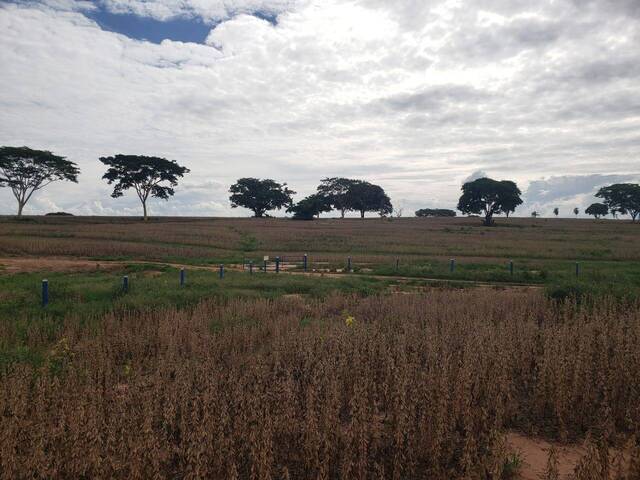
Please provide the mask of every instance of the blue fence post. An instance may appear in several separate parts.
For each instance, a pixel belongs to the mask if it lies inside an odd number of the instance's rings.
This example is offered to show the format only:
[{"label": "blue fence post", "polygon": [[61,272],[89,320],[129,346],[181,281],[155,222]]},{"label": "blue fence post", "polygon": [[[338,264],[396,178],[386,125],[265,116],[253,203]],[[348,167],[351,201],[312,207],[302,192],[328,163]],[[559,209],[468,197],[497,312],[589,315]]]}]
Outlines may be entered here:
[{"label": "blue fence post", "polygon": [[452,272],[453,273],[455,269],[455,259],[450,259],[450,272]]},{"label": "blue fence post", "polygon": [[267,260],[265,259],[263,263],[263,268],[265,273],[267,273]]},{"label": "blue fence post", "polygon": [[575,266],[575,273],[576,277],[578,277],[580,273],[580,265],[577,261],[576,263]]},{"label": "blue fence post", "polygon": [[509,266],[510,274],[513,275],[514,273],[514,264],[512,260],[509,262]]},{"label": "blue fence post", "polygon": [[352,258],[349,256],[347,260],[347,272],[351,272],[352,270]]},{"label": "blue fence post", "polygon": [[185,284],[185,269],[183,268],[181,268],[180,273],[180,286],[184,286]]},{"label": "blue fence post", "polygon": [[306,254],[304,254],[303,259],[303,268],[306,273],[308,269],[308,255]]},{"label": "blue fence post", "polygon": [[126,294],[128,292],[129,288],[129,277],[125,275],[124,277],[123,275],[123,290]]},{"label": "blue fence post", "polygon": [[252,276],[253,272],[253,262],[251,259],[249,262],[249,272]]},{"label": "blue fence post", "polygon": [[219,278],[222,279],[224,278],[224,264],[220,264],[219,267]]},{"label": "blue fence post", "polygon": [[280,257],[276,257],[275,260],[275,272],[278,273],[279,273],[280,269]]},{"label": "blue fence post", "polygon": [[42,283],[42,307],[46,307],[48,305],[49,299],[49,295],[48,280],[43,278]]}]

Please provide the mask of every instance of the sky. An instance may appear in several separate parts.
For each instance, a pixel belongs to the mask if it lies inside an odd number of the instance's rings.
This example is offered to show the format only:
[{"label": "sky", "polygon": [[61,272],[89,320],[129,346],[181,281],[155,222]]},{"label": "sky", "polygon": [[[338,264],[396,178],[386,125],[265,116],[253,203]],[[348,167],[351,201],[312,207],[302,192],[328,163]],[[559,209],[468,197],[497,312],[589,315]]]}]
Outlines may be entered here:
[{"label": "sky", "polygon": [[[405,217],[418,208],[455,208],[463,181],[483,176],[517,181],[526,202],[515,213],[526,217],[534,210],[548,216],[556,206],[564,217],[591,204],[598,187],[614,182],[640,182],[640,0],[349,0],[102,0],[94,1],[50,0],[0,1],[0,144],[50,150],[77,163],[82,172],[77,183],[56,183],[37,193],[24,210],[31,215],[61,210],[80,215],[141,215],[141,206],[133,192],[115,200],[101,177],[106,169],[97,158],[118,153],[153,155],[172,159],[191,169],[170,201],[154,200],[150,205],[151,215],[248,216],[250,211],[230,208],[228,188],[239,177],[269,178],[289,184],[299,199],[314,192],[319,181],[328,175],[361,178],[382,186]],[[0,189],[0,214],[15,214],[16,204],[7,188]]]}]

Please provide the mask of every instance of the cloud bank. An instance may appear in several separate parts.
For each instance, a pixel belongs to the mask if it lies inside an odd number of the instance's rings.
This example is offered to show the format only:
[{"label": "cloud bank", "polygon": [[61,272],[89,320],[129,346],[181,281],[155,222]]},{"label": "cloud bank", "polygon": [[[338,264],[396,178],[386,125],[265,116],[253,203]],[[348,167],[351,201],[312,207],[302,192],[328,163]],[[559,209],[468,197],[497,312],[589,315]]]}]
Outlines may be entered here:
[{"label": "cloud bank", "polygon": [[[227,187],[240,176],[266,177],[290,183],[300,198],[312,192],[322,176],[356,176],[381,184],[406,213],[422,207],[455,207],[461,182],[478,170],[498,179],[516,180],[528,201],[517,213],[528,216],[530,208],[551,209],[562,201],[562,210],[588,206],[600,181],[640,177],[640,4],[632,0],[554,1],[484,0],[419,2],[370,0],[234,0],[103,0],[99,2],[48,0],[1,4],[0,17],[0,144],[49,149],[78,163],[82,170],[79,185],[52,185],[38,194],[25,210],[35,214],[57,209],[86,214],[139,214],[136,198],[111,199],[97,157],[119,153],[159,155],[178,161],[193,170],[171,201],[152,204],[151,214],[236,215],[249,212],[229,209]],[[196,18],[212,26],[203,44],[165,40],[157,45],[101,29],[88,13],[96,7],[155,19]],[[0,189],[0,214],[15,211],[9,191]]]}]

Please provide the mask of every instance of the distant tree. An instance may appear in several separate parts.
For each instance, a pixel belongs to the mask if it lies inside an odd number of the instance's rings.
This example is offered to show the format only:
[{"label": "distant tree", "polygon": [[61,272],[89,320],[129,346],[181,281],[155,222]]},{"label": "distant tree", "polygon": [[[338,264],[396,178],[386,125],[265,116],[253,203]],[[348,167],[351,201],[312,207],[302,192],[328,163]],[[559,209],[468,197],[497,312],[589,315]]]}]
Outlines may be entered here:
[{"label": "distant tree", "polygon": [[298,220],[311,220],[315,217],[319,217],[320,213],[332,211],[332,206],[327,196],[315,193],[301,200],[287,209],[287,212],[293,213],[293,219]]},{"label": "distant tree", "polygon": [[498,181],[488,178],[481,178],[465,183],[462,187],[463,193],[458,202],[458,210],[465,214],[484,214],[484,219],[483,224],[490,227],[493,223],[493,216],[507,211],[515,211],[516,206],[520,205],[522,201],[520,197],[521,193],[516,184],[511,181]]},{"label": "distant tree", "polygon": [[346,178],[338,177],[331,177],[323,179],[317,189],[317,193],[327,198],[329,202],[334,209],[339,210],[341,214],[341,218],[344,218],[345,213],[348,209],[348,193],[351,187],[359,181]]},{"label": "distant tree", "polygon": [[351,184],[346,195],[346,209],[360,212],[361,219],[365,217],[365,213],[373,211],[378,213],[382,216],[391,215],[393,208],[389,198],[381,187],[365,181],[358,180]]},{"label": "distant tree", "polygon": [[622,184],[616,184],[602,188],[596,193],[596,197],[604,199],[603,203],[608,207],[610,212],[624,214],[629,214],[634,222],[640,215],[640,185],[636,184],[624,183]]},{"label": "distant tree", "polygon": [[270,210],[285,208],[293,205],[292,196],[296,193],[288,188],[286,183],[280,184],[271,179],[241,178],[236,183],[231,186],[229,191],[231,194],[230,199],[232,208],[240,207],[244,207],[254,212],[255,218],[261,218]]},{"label": "distant tree", "polygon": [[420,209],[415,212],[416,217],[455,217],[457,213],[453,210],[447,209],[439,209],[423,208],[425,209]]},{"label": "distant tree", "polygon": [[559,208],[557,207],[556,206],[553,210],[553,214],[557,217],[559,214]]},{"label": "distant tree", "polygon": [[21,217],[24,207],[35,192],[56,181],[69,181],[77,183],[77,177],[80,172],[75,163],[69,161],[64,157],[55,155],[49,151],[34,150],[27,147],[13,147],[5,146],[0,148],[0,187],[8,186],[11,190],[18,203],[17,215]]},{"label": "distant tree", "polygon": [[576,206],[573,210],[573,212],[577,217],[579,213],[579,208],[577,207]]},{"label": "distant tree", "polygon": [[143,208],[143,217],[146,222],[147,218],[147,201],[149,197],[154,197],[167,200],[175,193],[174,187],[178,185],[178,179],[189,173],[189,169],[179,165],[176,161],[163,158],[150,156],[117,154],[109,157],[103,157],[99,159],[103,164],[109,167],[102,178],[110,185],[115,184],[111,197],[116,198],[122,197],[126,190],[133,188],[142,204]]},{"label": "distant tree", "polygon": [[61,212],[50,212],[45,214],[45,216],[75,216],[71,213],[65,212],[63,211],[59,211]]},{"label": "distant tree", "polygon": [[535,218],[536,218],[540,215],[537,211],[533,211],[532,213],[531,211],[531,216]]},{"label": "distant tree", "polygon": [[598,219],[602,216],[606,216],[608,213],[608,208],[606,204],[600,203],[592,203],[585,211],[586,214],[591,215]]}]

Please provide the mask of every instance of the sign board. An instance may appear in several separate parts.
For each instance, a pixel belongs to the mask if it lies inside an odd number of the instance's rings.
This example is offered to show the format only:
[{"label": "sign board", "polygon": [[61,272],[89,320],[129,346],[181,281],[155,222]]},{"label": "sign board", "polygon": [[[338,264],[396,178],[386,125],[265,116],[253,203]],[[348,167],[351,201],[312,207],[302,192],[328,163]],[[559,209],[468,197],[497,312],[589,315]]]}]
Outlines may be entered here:
[{"label": "sign board", "polygon": [[264,261],[268,261],[269,260],[269,256],[264,256],[263,259]]}]

